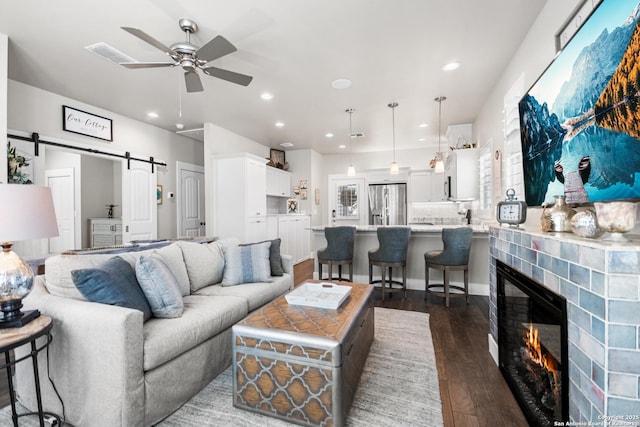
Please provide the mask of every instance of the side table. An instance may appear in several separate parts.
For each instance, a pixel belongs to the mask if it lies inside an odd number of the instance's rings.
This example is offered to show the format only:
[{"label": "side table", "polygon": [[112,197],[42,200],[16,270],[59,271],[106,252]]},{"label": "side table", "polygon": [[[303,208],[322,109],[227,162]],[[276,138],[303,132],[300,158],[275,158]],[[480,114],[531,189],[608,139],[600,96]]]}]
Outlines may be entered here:
[{"label": "side table", "polygon": [[[6,368],[12,411],[12,418],[14,427],[18,427],[18,417],[26,415],[38,415],[39,421],[41,427],[45,427],[44,418],[45,415],[55,418],[58,426],[62,425],[59,415],[44,412],[42,407],[40,386],[37,357],[39,352],[48,347],[52,340],[51,331],[53,324],[51,317],[42,315],[23,326],[18,328],[0,329],[0,352],[3,352],[5,356],[5,365],[0,365],[0,369]],[[17,414],[16,409],[16,401],[12,375],[12,367],[16,364],[31,357],[33,364],[38,411],[21,414]],[[27,355],[11,362],[10,351],[25,344],[31,344],[31,352]],[[46,336],[46,341],[38,348],[35,341],[42,336]]]}]

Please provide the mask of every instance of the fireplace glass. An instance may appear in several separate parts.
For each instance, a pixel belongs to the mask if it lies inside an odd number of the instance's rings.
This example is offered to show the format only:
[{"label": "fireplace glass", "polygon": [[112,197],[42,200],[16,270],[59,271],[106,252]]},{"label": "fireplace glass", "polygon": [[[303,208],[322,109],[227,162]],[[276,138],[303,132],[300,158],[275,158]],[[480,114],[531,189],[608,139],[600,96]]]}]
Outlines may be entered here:
[{"label": "fireplace glass", "polygon": [[502,372],[531,426],[552,426],[568,420],[568,372],[566,299],[550,291],[526,276],[497,260],[498,308],[498,326],[499,364]]}]

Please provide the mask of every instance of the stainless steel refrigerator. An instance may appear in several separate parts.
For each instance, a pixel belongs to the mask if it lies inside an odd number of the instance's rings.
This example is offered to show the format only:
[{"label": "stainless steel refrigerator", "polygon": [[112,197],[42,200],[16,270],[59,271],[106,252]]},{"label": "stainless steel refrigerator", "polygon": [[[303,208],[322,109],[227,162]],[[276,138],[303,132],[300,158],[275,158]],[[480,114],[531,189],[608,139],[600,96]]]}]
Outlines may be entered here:
[{"label": "stainless steel refrigerator", "polygon": [[407,188],[405,183],[398,183],[396,184],[369,184],[369,225],[407,225]]}]

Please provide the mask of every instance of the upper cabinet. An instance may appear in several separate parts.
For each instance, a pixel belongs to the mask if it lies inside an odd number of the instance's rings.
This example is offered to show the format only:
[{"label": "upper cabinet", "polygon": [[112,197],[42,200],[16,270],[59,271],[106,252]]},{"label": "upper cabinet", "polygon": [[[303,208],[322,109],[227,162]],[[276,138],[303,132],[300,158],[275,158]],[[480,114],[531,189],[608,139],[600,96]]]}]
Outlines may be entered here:
[{"label": "upper cabinet", "polygon": [[414,203],[439,202],[445,201],[444,180],[444,173],[436,173],[431,170],[426,171],[419,171],[411,172],[409,179],[409,193],[410,197],[409,202]]},{"label": "upper cabinet", "polygon": [[214,194],[213,201],[214,223],[213,232],[219,238],[236,237],[243,242],[250,242],[264,240],[267,234],[266,211],[266,166],[263,158],[246,153],[230,155],[221,155],[214,158]]},{"label": "upper cabinet", "polygon": [[266,194],[270,196],[283,197],[291,197],[291,173],[283,170],[272,167],[266,167]]},{"label": "upper cabinet", "polygon": [[445,170],[444,174],[445,180],[445,194],[448,200],[466,200],[477,199],[479,196],[479,151],[476,147],[469,149],[464,149],[454,150],[449,153],[445,161]]}]

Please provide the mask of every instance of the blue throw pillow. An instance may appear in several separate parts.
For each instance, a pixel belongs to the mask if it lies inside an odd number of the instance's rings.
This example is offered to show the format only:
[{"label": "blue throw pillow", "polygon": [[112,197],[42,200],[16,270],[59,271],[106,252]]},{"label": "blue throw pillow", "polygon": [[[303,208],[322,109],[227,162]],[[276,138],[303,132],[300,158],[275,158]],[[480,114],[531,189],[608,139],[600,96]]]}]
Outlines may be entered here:
[{"label": "blue throw pillow", "polygon": [[172,272],[161,256],[157,254],[152,254],[148,256],[140,256],[136,262],[135,271],[138,282],[151,308],[154,317],[161,318],[174,318],[182,316],[184,305],[182,296],[177,279]]},{"label": "blue throw pillow", "polygon": [[271,276],[284,276],[284,271],[282,265],[282,261],[280,248],[281,244],[281,238],[275,238],[277,239],[260,242],[254,243],[241,244],[240,246],[247,246],[264,243],[265,242],[271,242],[269,258],[270,262]]},{"label": "blue throw pillow", "polygon": [[145,321],[151,317],[152,312],[143,292],[137,281],[135,272],[130,264],[120,257],[117,256],[108,260],[98,268],[72,270],[71,273],[74,284],[86,299],[90,301],[141,310]]},{"label": "blue throw pillow", "polygon": [[244,283],[267,282],[271,282],[271,270],[269,257],[271,242],[264,242],[264,243],[242,246],[223,247],[225,263],[222,286],[230,286]]}]

